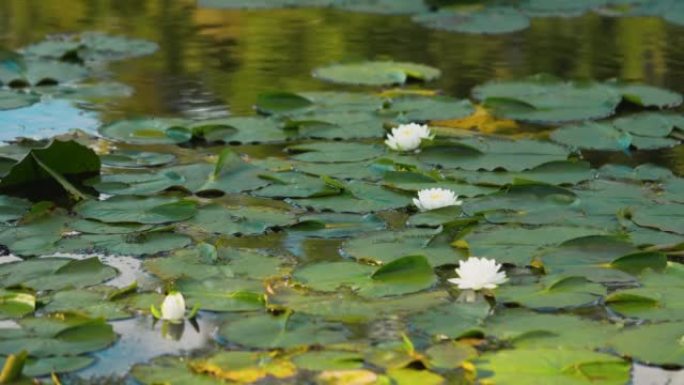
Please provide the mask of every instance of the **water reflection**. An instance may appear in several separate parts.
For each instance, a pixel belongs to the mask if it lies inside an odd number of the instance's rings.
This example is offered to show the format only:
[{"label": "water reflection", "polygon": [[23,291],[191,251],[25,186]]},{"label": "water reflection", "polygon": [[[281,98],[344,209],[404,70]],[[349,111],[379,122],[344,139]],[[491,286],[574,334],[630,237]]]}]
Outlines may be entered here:
[{"label": "water reflection", "polygon": [[675,385],[684,384],[684,371],[680,370],[675,371],[662,369],[657,367],[651,367],[639,364],[635,364],[632,371],[633,381],[633,385]]},{"label": "water reflection", "polygon": [[115,332],[121,336],[115,345],[108,349],[94,354],[100,364],[96,364],[78,373],[82,377],[93,377],[117,375],[124,375],[134,364],[148,361],[155,357],[166,354],[185,354],[193,350],[203,348],[211,345],[213,341],[212,336],[218,326],[218,319],[210,313],[203,313],[196,318],[197,328],[189,324],[182,324],[174,325],[156,321],[151,317],[140,317],[119,321],[110,322]]},{"label": "water reflection", "polygon": [[99,124],[98,113],[81,109],[76,106],[74,102],[60,99],[45,98],[40,102],[27,107],[0,112],[0,141],[9,141],[21,137],[36,139],[45,139],[66,133],[74,129],[79,129],[87,132],[94,133]]}]

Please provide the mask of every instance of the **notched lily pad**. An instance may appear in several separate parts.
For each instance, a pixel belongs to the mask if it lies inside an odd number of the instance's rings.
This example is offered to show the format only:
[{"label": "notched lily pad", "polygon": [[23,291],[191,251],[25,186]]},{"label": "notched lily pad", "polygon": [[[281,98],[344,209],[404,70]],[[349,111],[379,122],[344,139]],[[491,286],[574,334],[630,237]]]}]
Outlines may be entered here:
[{"label": "notched lily pad", "polygon": [[529,27],[530,21],[528,17],[524,14],[512,7],[499,7],[485,6],[484,8],[473,10],[455,10],[447,9],[434,13],[418,14],[412,20],[429,28],[454,32],[474,34],[502,34],[515,32],[523,30]]},{"label": "notched lily pad", "polygon": [[429,81],[436,79],[442,74],[439,70],[425,65],[420,64],[385,61],[368,62],[349,64],[338,64],[316,69],[313,73],[314,77],[324,80],[344,84],[362,85],[371,86],[377,86],[397,84],[403,84],[410,80]]}]

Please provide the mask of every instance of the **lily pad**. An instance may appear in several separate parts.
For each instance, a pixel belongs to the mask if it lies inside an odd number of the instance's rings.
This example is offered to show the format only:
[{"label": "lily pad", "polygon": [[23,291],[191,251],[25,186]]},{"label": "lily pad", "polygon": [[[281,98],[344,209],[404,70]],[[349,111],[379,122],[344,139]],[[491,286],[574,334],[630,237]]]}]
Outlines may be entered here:
[{"label": "lily pad", "polygon": [[290,157],[299,161],[329,163],[342,162],[353,162],[373,159],[385,153],[384,148],[375,145],[359,143],[316,142],[287,147],[288,151],[295,154]]},{"label": "lily pad", "polygon": [[667,108],[672,108],[681,105],[683,100],[682,95],[676,92],[648,85],[634,84],[629,85],[623,85],[618,88],[625,100],[644,107]]},{"label": "lily pad", "polygon": [[386,231],[373,233],[347,241],[342,246],[342,252],[358,260],[366,260],[384,263],[390,262],[407,255],[424,255],[433,267],[447,264],[457,264],[459,260],[463,258],[463,254],[449,245],[448,241],[440,239],[440,230],[428,229],[408,229],[400,231]]},{"label": "lily pad", "polygon": [[599,284],[594,283],[581,276],[567,276],[563,277],[553,276],[547,276],[540,281],[538,285],[506,285],[497,291],[497,300],[506,303],[515,303],[529,308],[546,309],[558,309],[595,304],[606,292],[606,288]]},{"label": "lily pad", "polygon": [[494,383],[503,385],[520,383],[521,381],[527,385],[545,385],[552,384],[575,385],[621,385],[627,382],[630,376],[630,364],[618,357],[602,353],[598,353],[588,350],[542,349],[516,349],[514,350],[504,350],[484,355],[477,366],[479,371],[486,374],[487,378],[481,378],[481,381],[490,381]]},{"label": "lily pad", "polygon": [[219,335],[229,342],[256,348],[290,348],[300,346],[307,346],[326,345],[347,340],[348,332],[342,325],[318,320],[314,318],[297,314],[286,313],[276,316],[266,314],[246,317],[224,324],[219,330]]},{"label": "lily pad", "polygon": [[81,260],[74,260],[63,258],[45,258],[9,263],[0,265],[0,287],[22,286],[36,290],[60,290],[68,287],[83,288],[104,282],[118,275],[118,271],[112,267],[101,263],[96,256]]},{"label": "lily pad", "polygon": [[481,9],[470,11],[453,10],[447,9],[434,13],[426,13],[414,16],[413,21],[433,29],[472,34],[502,34],[515,32],[523,30],[529,27],[530,21],[528,17],[524,14],[512,7],[492,7],[488,6]]},{"label": "lily pad", "polygon": [[376,86],[399,84],[403,84],[410,80],[429,81],[436,79],[442,74],[440,70],[424,65],[420,64],[386,61],[373,61],[350,64],[338,64],[316,69],[313,73],[314,77],[324,80],[337,83],[357,85]]},{"label": "lily pad", "polygon": [[396,113],[397,115],[394,119],[397,121],[406,123],[456,119],[463,118],[470,115],[474,112],[474,108],[469,100],[461,100],[444,96],[423,97],[413,96],[404,96],[390,100],[391,104],[388,113]]},{"label": "lily pad", "polygon": [[684,323],[679,322],[677,323],[666,323],[646,325],[624,330],[621,334],[615,336],[611,342],[611,346],[620,354],[628,356],[645,363],[660,365],[675,365],[679,366],[684,365],[684,350],[680,343],[681,339],[684,334]]},{"label": "lily pad", "polygon": [[98,130],[103,136],[128,143],[145,145],[158,144],[175,144],[187,142],[191,139],[192,135],[190,131],[185,127],[186,122],[178,119],[137,119],[135,120],[124,120],[115,122],[103,126]]},{"label": "lily pad", "polygon": [[75,207],[75,211],[84,218],[93,219],[108,223],[126,223],[159,224],[175,222],[185,220],[194,216],[197,212],[196,203],[188,200],[182,200],[159,197],[142,198],[125,196],[111,198],[105,201],[90,201],[84,202]]},{"label": "lily pad", "polygon": [[362,296],[379,297],[406,294],[426,289],[435,284],[436,278],[426,258],[422,256],[404,256],[377,268],[353,262],[331,262],[309,265],[295,271],[294,278],[313,289],[321,291],[336,291],[343,287],[347,287]]},{"label": "lily pad", "polygon": [[604,118],[613,114],[622,97],[612,86],[596,83],[580,83],[566,82],[553,78],[537,76],[519,81],[497,81],[478,86],[473,89],[473,96],[478,100],[483,102],[496,116],[538,124],[553,124],[576,121]]},{"label": "lily pad", "polygon": [[430,334],[438,336],[445,336],[451,338],[458,338],[481,335],[483,332],[482,323],[489,314],[490,310],[489,304],[483,301],[474,303],[451,303],[439,306],[421,314],[412,317],[411,320],[416,327]]}]

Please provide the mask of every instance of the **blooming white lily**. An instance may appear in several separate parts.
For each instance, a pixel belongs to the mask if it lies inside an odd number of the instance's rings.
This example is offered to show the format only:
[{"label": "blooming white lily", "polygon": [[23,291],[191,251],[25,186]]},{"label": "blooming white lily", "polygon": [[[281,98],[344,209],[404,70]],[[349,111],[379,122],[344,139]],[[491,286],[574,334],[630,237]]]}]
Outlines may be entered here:
[{"label": "blooming white lily", "polygon": [[385,142],[387,146],[396,151],[412,151],[418,149],[423,139],[430,140],[434,138],[434,136],[428,127],[429,126],[410,123],[411,124],[400,125],[392,129],[390,134],[387,135],[387,139]]},{"label": "blooming white lily", "polygon": [[423,189],[418,192],[418,197],[413,199],[413,203],[417,206],[420,211],[427,211],[445,207],[461,205],[463,203],[453,191],[441,188],[433,188],[429,189]]},{"label": "blooming white lily", "polygon": [[182,320],[185,316],[185,301],[183,295],[179,292],[170,292],[165,298],[161,306],[161,319],[169,321],[178,321]]},{"label": "blooming white lily", "polygon": [[459,289],[464,290],[494,289],[508,280],[504,271],[500,271],[502,265],[491,259],[473,257],[469,257],[466,261],[459,261],[459,268],[455,269],[460,278],[451,278],[447,281],[457,285]]}]

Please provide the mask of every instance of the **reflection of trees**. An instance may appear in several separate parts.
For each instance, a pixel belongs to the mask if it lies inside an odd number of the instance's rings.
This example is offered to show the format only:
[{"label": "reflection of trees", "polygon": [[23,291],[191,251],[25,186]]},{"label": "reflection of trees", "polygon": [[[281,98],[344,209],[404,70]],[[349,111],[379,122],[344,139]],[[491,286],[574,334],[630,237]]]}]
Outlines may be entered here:
[{"label": "reflection of trees", "polygon": [[[249,113],[258,93],[269,90],[308,90],[340,87],[320,82],[310,77],[312,69],[332,62],[373,59],[390,59],[426,63],[442,69],[444,74],[438,82],[428,85],[461,97],[466,96],[473,86],[491,79],[521,77],[541,72],[569,78],[592,79],[616,78],[639,81],[680,90],[684,80],[684,39],[681,27],[671,25],[658,18],[604,18],[594,14],[575,19],[549,18],[534,19],[529,29],[518,33],[495,36],[477,36],[430,30],[413,23],[405,16],[384,16],[320,9],[253,11],[248,12],[195,8],[196,0],[2,0],[0,4],[0,44],[10,47],[19,47],[42,39],[46,34],[90,30],[98,30],[154,40],[160,44],[160,52],[148,57],[123,61],[112,66],[120,80],[135,87],[136,95],[115,103],[113,111],[105,110],[105,118],[149,114],[220,114],[228,102],[235,113]],[[672,164],[680,173],[684,168],[682,147],[659,155],[659,161]],[[433,0],[433,3],[473,3],[469,0]]]}]

